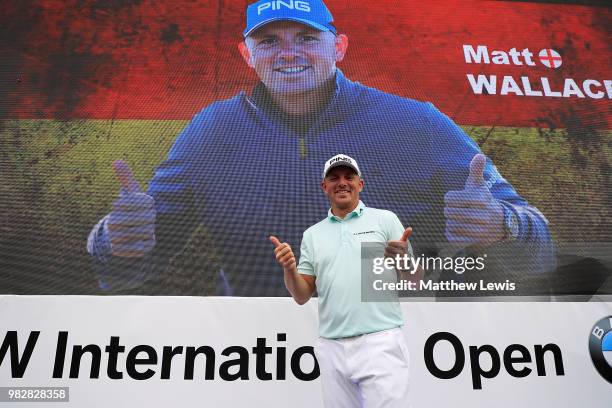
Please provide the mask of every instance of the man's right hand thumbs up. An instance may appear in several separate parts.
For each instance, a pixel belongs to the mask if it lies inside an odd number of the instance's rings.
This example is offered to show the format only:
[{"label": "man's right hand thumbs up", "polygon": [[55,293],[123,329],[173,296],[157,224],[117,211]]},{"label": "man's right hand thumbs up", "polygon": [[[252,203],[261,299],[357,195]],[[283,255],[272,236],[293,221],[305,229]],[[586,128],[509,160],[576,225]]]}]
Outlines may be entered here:
[{"label": "man's right hand thumbs up", "polygon": [[128,164],[118,159],[113,165],[114,172],[121,187],[120,198],[114,202],[112,210],[108,218],[107,223],[112,255],[123,257],[142,257],[147,253],[152,250],[155,245],[155,223],[156,215],[154,198],[143,192],[139,184],[136,180]]},{"label": "man's right hand thumbs up", "polygon": [[295,257],[291,248],[288,243],[281,243],[279,239],[273,236],[268,237],[275,247],[274,251],[277,262],[286,270],[294,272],[297,272],[297,266]]}]

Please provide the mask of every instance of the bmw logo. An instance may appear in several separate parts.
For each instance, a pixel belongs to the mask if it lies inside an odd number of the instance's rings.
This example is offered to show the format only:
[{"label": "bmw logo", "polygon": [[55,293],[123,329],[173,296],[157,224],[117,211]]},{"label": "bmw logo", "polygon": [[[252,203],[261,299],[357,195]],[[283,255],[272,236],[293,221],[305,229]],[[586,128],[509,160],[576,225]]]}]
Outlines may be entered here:
[{"label": "bmw logo", "polygon": [[589,349],[592,361],[595,367],[602,377],[606,379],[608,382],[612,383],[612,316],[608,316],[600,320],[594,325],[589,337]]}]

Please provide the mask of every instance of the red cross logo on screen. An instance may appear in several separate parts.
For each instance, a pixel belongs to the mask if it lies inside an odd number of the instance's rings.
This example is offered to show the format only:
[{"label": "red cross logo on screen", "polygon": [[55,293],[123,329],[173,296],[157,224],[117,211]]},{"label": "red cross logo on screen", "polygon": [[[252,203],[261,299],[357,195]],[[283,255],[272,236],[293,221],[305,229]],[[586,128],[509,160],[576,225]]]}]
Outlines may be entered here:
[{"label": "red cross logo on screen", "polygon": [[552,49],[542,49],[539,53],[539,57],[542,64],[549,68],[558,68],[562,63],[562,59],[559,53]]}]

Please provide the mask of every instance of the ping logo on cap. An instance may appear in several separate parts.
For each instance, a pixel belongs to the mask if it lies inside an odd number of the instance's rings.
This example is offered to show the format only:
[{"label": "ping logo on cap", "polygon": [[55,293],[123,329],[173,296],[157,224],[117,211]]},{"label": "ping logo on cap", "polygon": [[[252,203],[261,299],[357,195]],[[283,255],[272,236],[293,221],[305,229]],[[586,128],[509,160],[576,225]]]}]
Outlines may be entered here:
[{"label": "ping logo on cap", "polygon": [[339,166],[346,166],[352,168],[360,178],[362,176],[361,172],[357,163],[356,160],[348,156],[342,154],[338,154],[330,159],[325,163],[323,174],[323,178],[325,178],[328,172],[333,168]]},{"label": "ping logo on cap", "polygon": [[275,0],[277,1],[272,1],[263,3],[258,5],[257,10],[259,16],[262,12],[268,9],[275,11],[284,8],[293,10],[293,9],[306,12],[311,12],[310,4],[308,2],[300,0],[295,1],[293,0],[289,0],[288,2],[280,0]]},{"label": "ping logo on cap", "polygon": [[333,158],[329,161],[329,165],[340,161],[344,161],[350,164],[352,164],[352,160],[350,158],[342,156],[338,157],[338,156]]}]

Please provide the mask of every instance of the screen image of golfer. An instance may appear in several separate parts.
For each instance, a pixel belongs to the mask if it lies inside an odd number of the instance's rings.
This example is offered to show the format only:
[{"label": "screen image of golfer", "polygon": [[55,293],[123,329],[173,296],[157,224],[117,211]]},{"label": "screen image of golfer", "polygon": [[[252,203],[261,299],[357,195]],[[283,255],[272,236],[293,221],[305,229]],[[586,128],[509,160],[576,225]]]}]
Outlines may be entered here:
[{"label": "screen image of golfer", "polygon": [[[302,232],[326,216],[329,204],[319,185],[325,160],[341,152],[363,163],[364,190],[360,196],[365,205],[395,212],[404,226],[412,226],[415,253],[434,256],[441,248],[427,244],[453,241],[453,217],[470,217],[466,212],[449,210],[448,193],[470,191],[492,200],[506,201],[520,220],[517,238],[507,229],[483,246],[467,242],[453,256],[489,254],[485,264],[500,282],[523,273],[537,282],[534,294],[592,295],[610,292],[612,242],[610,169],[612,132],[609,27],[612,23],[611,7],[592,2],[562,5],[546,2],[466,2],[436,5],[416,2],[328,0],[337,31],[348,38],[342,59],[334,53],[332,68],[324,52],[287,47],[282,58],[290,69],[324,66],[334,73],[312,112],[291,115],[268,96],[265,50],[258,54],[255,43],[242,47],[246,2],[115,2],[105,5],[97,1],[52,2],[32,0],[7,4],[0,20],[3,29],[0,90],[4,96],[0,108],[0,294],[122,294],[288,296],[268,238],[271,234],[291,244],[298,258]],[[125,241],[117,240],[118,214],[134,203],[118,200],[125,193],[151,197],[155,218],[141,218],[142,236],[155,236],[155,243],[142,239],[120,256],[113,254]],[[472,159],[481,151],[488,159],[482,168],[471,168]],[[521,267],[508,276],[503,256]],[[315,47],[309,34],[299,47]]]}]

